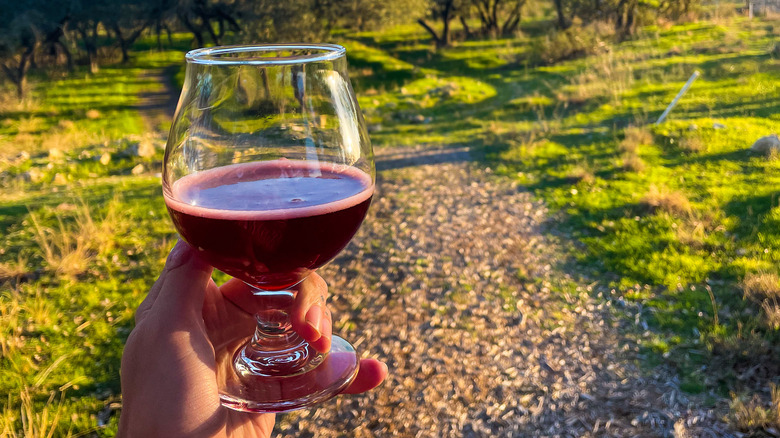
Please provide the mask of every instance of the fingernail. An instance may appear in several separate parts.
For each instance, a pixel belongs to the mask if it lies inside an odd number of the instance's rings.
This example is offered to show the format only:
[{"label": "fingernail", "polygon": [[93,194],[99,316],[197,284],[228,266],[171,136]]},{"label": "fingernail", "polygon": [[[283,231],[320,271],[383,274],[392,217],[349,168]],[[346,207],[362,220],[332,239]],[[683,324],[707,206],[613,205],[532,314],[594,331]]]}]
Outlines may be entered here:
[{"label": "fingernail", "polygon": [[318,305],[314,305],[307,311],[305,319],[307,324],[314,329],[317,334],[321,336],[320,324],[322,320],[323,314],[322,308]]},{"label": "fingernail", "polygon": [[166,261],[165,268],[170,270],[179,266],[185,263],[189,257],[190,253],[188,245],[181,240],[179,240],[173,248],[170,253]]},{"label": "fingernail", "polygon": [[384,371],[384,374],[388,374],[389,373],[389,369],[387,364],[384,362],[380,362],[382,367]]}]

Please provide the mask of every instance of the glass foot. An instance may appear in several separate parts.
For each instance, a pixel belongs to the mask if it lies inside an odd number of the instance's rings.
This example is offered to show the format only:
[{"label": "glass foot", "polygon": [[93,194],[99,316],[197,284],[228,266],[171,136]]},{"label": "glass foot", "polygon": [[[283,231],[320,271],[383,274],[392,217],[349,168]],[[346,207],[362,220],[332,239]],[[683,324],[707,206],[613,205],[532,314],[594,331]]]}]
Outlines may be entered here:
[{"label": "glass foot", "polygon": [[234,366],[241,363],[240,357],[249,338],[245,337],[230,342],[216,351],[217,373],[221,401],[224,406],[238,411],[258,413],[278,413],[296,410],[314,405],[330,399],[348,387],[357,374],[359,361],[354,349],[346,340],[333,335],[330,353],[320,354],[312,350],[307,363],[295,373],[288,375],[255,374],[254,371],[238,366],[237,373]]}]

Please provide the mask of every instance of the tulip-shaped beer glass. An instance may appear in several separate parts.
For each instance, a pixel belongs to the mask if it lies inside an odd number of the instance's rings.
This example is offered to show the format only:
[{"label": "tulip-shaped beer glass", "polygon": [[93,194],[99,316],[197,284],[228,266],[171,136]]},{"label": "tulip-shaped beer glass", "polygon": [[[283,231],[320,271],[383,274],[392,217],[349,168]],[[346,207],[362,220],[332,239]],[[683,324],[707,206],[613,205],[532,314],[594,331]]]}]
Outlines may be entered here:
[{"label": "tulip-shaped beer glass", "polygon": [[187,53],[186,78],[166,148],[163,176],[163,193],[171,218],[181,237],[200,251],[204,259],[220,270],[253,286],[257,325],[254,333],[239,333],[215,348],[218,382],[224,406],[248,412],[281,412],[309,406],[332,397],[348,386],[357,373],[358,359],[350,343],[334,335],[330,353],[319,354],[291,329],[289,314],[297,286],[310,273],[330,260],[347,245],[364,219],[375,189],[373,155],[365,124],[348,78],[345,48],[325,43],[218,47],[197,50]]}]

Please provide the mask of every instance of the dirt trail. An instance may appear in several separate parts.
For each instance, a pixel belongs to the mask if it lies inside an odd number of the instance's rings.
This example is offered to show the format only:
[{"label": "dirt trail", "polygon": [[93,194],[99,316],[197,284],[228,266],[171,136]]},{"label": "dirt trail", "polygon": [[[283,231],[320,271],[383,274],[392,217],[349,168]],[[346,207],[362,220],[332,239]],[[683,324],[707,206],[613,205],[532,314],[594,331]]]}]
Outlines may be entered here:
[{"label": "dirt trail", "polygon": [[158,132],[162,131],[161,127],[169,125],[175,111],[179,95],[179,91],[172,81],[172,74],[176,67],[169,67],[165,69],[146,70],[141,76],[144,81],[153,81],[158,82],[161,86],[158,91],[141,93],[139,96],[139,102],[137,108],[144,122],[146,132]]}]

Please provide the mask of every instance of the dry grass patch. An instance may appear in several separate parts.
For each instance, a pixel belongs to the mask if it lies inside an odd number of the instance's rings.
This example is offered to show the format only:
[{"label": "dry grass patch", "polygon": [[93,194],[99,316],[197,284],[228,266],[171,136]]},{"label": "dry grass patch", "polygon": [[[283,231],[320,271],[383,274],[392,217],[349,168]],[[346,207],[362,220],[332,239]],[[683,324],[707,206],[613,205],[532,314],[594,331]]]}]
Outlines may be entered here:
[{"label": "dry grass patch", "polygon": [[[769,432],[772,428],[775,431],[780,430],[780,387],[771,383],[771,404],[767,407],[756,394],[747,403],[732,393],[731,411],[729,417],[730,422],[740,431],[755,434],[765,432]],[[768,435],[751,435],[754,436],[775,436],[774,434]]]},{"label": "dry grass patch", "polygon": [[622,168],[626,171],[641,173],[646,169],[646,164],[637,154],[633,153],[625,153],[622,158]]},{"label": "dry grass patch", "polygon": [[690,215],[693,211],[689,200],[685,194],[680,191],[672,191],[665,187],[659,187],[653,184],[649,188],[649,189],[640,202],[640,205],[642,205],[652,212],[656,212],[660,211],[674,215]]},{"label": "dry grass patch", "polygon": [[696,153],[704,151],[706,148],[704,142],[698,137],[684,137],[679,142],[679,148],[683,151],[689,153]]},{"label": "dry grass patch", "polygon": [[24,276],[30,272],[30,268],[28,265],[28,259],[23,253],[19,253],[16,260],[12,260],[7,262],[0,262],[0,281],[8,279],[18,279]]},{"label": "dry grass patch", "polygon": [[780,330],[780,277],[772,273],[758,273],[756,274],[747,274],[741,284],[745,298],[750,300],[759,304],[764,312],[767,324],[771,329]]},{"label": "dry grass patch", "polygon": [[713,219],[705,214],[700,217],[692,217],[687,220],[680,221],[677,228],[675,230],[675,234],[679,242],[694,249],[703,249],[705,245],[704,242],[708,234],[720,231],[726,231],[722,225],[718,225]]},{"label": "dry grass patch", "polygon": [[592,184],[595,180],[595,176],[590,166],[586,165],[578,165],[573,168],[567,172],[566,177],[569,180],[576,183],[581,181],[587,184]]},{"label": "dry grass patch", "polygon": [[780,305],[777,301],[765,300],[762,304],[762,308],[768,325],[775,330],[780,330]]},{"label": "dry grass patch", "polygon": [[[60,386],[57,391],[47,391],[44,387],[44,383],[53,370],[68,359],[69,355],[63,355],[56,359],[45,369],[38,373],[32,386],[25,385],[19,393],[18,404],[9,393],[7,402],[0,413],[0,436],[11,438],[51,438],[55,436],[73,437],[72,430],[60,431],[60,424],[63,418],[63,409],[66,391],[76,382],[72,381]],[[45,404],[39,408],[35,400],[48,393],[49,397]]]},{"label": "dry grass patch", "polygon": [[9,293],[0,294],[0,351],[3,357],[7,357],[12,351],[16,351],[25,344],[25,336],[23,336],[22,318],[21,317],[23,310],[21,303],[21,299],[18,292],[14,290]]},{"label": "dry grass patch", "polygon": [[121,201],[116,198],[109,203],[106,215],[98,223],[94,220],[87,205],[81,201],[79,205],[64,203],[53,210],[57,222],[55,227],[46,227],[42,225],[39,216],[31,212],[29,216],[33,226],[35,240],[46,264],[51,271],[71,277],[77,276],[87,270],[89,262],[98,254],[113,249],[115,236],[123,229],[126,221],[121,215]]},{"label": "dry grass patch", "polygon": [[653,136],[648,129],[639,127],[627,127],[624,132],[624,139],[619,143],[618,148],[621,152],[628,153],[634,153],[638,152],[640,146],[647,145],[651,145],[653,142]]},{"label": "dry grass patch", "polygon": [[746,297],[751,299],[780,298],[780,278],[778,275],[771,273],[756,273],[746,275],[741,284]]}]

